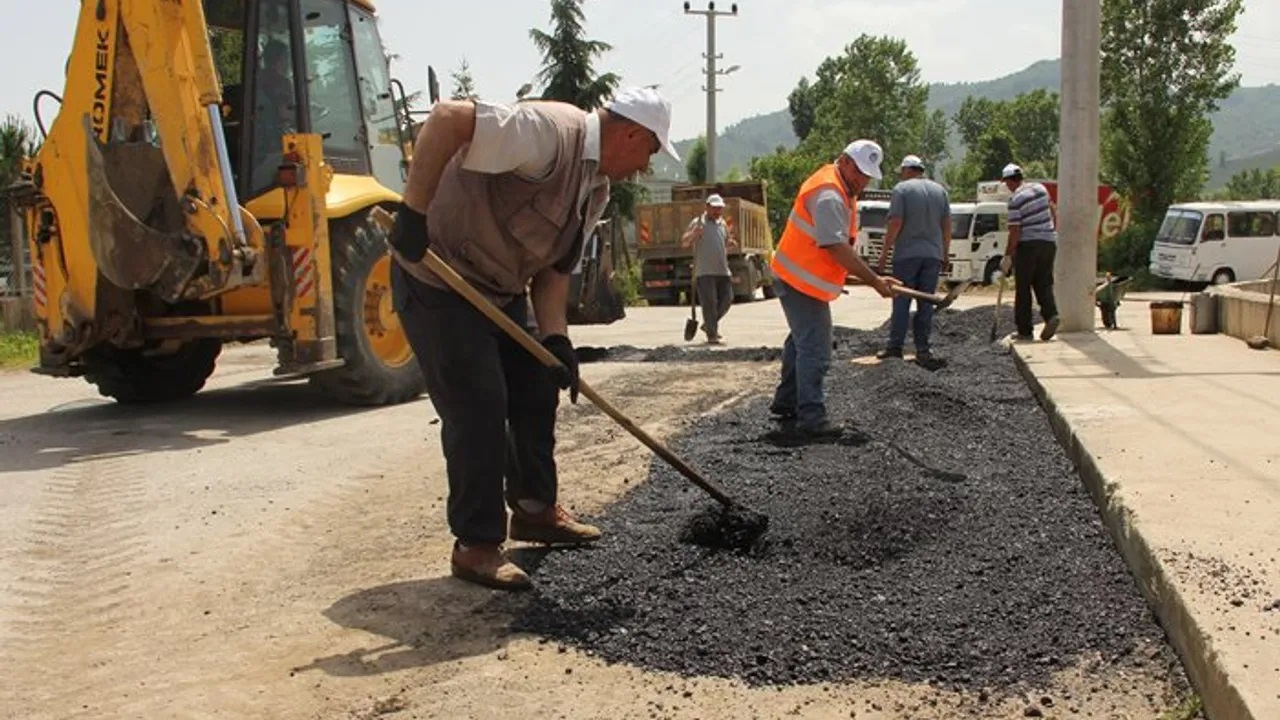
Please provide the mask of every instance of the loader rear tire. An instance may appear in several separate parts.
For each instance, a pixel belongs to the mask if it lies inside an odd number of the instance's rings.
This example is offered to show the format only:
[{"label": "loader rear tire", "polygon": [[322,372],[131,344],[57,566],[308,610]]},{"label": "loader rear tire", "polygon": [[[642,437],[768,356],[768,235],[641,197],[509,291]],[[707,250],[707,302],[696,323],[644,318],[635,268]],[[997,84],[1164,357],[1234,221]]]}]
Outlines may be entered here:
[{"label": "loader rear tire", "polygon": [[124,350],[107,346],[93,351],[85,359],[85,379],[97,386],[100,393],[126,405],[152,404],[184,399],[199,392],[213,372],[222,347],[221,340],[204,338],[185,343],[175,353],[162,355],[148,355],[139,350]]},{"label": "loader rear tire", "polygon": [[312,385],[337,400],[350,405],[371,406],[398,404],[415,399],[425,392],[425,380],[393,307],[390,284],[391,257],[386,246],[383,232],[367,211],[329,224],[337,353],[346,362],[343,367],[314,374],[309,378]]}]

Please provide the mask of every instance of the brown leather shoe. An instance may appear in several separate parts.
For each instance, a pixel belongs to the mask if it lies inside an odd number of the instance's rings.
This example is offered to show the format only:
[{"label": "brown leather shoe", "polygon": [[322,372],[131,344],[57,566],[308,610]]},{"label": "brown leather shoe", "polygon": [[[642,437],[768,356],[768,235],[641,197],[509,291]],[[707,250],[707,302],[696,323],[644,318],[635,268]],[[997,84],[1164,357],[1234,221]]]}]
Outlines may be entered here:
[{"label": "brown leather shoe", "polygon": [[451,562],[452,575],[457,578],[495,589],[506,590],[524,590],[531,586],[530,578],[525,572],[506,557],[501,545],[495,544],[487,544],[471,546],[464,549],[455,542]]},{"label": "brown leather shoe", "polygon": [[513,511],[510,524],[510,538],[515,540],[548,544],[580,544],[593,542],[599,539],[602,533],[597,527],[577,522],[571,514],[557,504],[533,515],[519,510]]}]

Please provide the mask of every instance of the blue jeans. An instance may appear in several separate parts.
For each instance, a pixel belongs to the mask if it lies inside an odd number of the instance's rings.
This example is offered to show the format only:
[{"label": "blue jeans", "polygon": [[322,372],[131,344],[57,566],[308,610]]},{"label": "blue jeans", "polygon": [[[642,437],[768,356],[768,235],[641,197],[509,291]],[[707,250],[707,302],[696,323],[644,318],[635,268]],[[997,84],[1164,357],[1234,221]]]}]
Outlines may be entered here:
[{"label": "blue jeans", "polygon": [[[910,288],[930,293],[937,291],[942,261],[926,258],[899,258],[894,257],[892,275]],[[894,296],[892,303],[892,311],[890,335],[888,345],[889,349],[903,349],[906,340],[912,297]],[[934,306],[930,303],[917,300],[912,332],[917,353],[929,351]]]},{"label": "blue jeans", "polygon": [[775,390],[772,407],[781,410],[795,409],[798,427],[805,428],[816,426],[827,419],[823,386],[825,375],[830,367],[832,352],[832,321],[829,303],[801,293],[780,280],[775,279],[778,297],[790,331],[784,343],[780,383]]}]

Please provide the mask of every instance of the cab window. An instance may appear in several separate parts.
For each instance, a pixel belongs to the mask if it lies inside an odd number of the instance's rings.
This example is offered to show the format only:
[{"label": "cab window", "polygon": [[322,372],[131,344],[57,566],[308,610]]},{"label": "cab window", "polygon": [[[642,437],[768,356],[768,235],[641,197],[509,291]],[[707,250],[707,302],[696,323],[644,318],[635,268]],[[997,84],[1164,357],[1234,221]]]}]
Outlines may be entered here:
[{"label": "cab window", "polygon": [[1222,214],[1212,214],[1205,219],[1202,230],[1201,237],[1201,241],[1218,241],[1225,239],[1225,224]]},{"label": "cab window", "polygon": [[1000,216],[996,213],[979,213],[975,223],[974,233],[975,237],[980,237],[989,233],[999,232],[1000,228]]},{"label": "cab window", "polygon": [[310,118],[313,132],[322,135],[325,159],[338,173],[365,174],[370,173],[366,141],[366,130],[358,100],[357,79],[345,5],[341,0],[300,0],[306,59]]},{"label": "cab window", "polygon": [[258,4],[259,15],[256,42],[256,74],[254,79],[252,103],[249,195],[254,196],[274,186],[278,168],[283,158],[283,136],[299,130],[296,83],[292,63],[293,48],[289,24],[287,0],[262,0]]}]

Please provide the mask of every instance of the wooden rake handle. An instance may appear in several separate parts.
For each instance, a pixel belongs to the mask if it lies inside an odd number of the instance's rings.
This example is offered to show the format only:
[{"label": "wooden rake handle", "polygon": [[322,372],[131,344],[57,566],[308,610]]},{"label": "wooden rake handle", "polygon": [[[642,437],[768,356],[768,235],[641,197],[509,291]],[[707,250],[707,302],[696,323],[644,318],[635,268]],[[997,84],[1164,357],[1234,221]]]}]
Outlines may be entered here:
[{"label": "wooden rake handle", "polygon": [[[428,268],[443,279],[450,288],[465,298],[483,314],[542,363],[551,368],[564,368],[563,364],[524,328],[511,319],[428,248],[424,260]],[[736,506],[734,502],[720,487],[697,472],[671,450],[644,431],[629,418],[601,396],[584,380],[579,378],[579,392],[606,414],[688,479],[726,507]],[[379,207],[375,207],[372,214],[383,230],[389,234],[394,223],[394,215]]]}]

